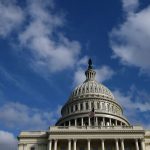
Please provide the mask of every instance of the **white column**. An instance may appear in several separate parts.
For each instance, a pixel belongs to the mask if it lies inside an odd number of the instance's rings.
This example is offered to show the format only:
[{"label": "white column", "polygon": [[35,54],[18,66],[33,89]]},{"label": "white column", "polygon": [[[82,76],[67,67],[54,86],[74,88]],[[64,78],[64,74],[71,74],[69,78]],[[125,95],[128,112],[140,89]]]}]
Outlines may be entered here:
[{"label": "white column", "polygon": [[69,119],[69,126],[71,126],[71,123]]},{"label": "white column", "polygon": [[78,103],[78,110],[79,112],[81,108],[80,107],[80,103]]},{"label": "white column", "polygon": [[77,126],[77,119],[75,119],[75,126]]},{"label": "white column", "polygon": [[75,138],[74,140],[74,150],[76,150],[76,144],[77,140]]},{"label": "white column", "polygon": [[81,126],[83,126],[83,118],[81,118]]},{"label": "white column", "polygon": [[103,116],[103,126],[105,126],[105,118]]},{"label": "white column", "polygon": [[89,104],[89,108],[91,111],[91,102],[87,103]]},{"label": "white column", "polygon": [[96,126],[98,126],[98,117],[95,117],[96,121],[95,119]]},{"label": "white column", "polygon": [[124,140],[122,138],[121,143],[121,150],[124,150]]},{"label": "white column", "polygon": [[119,150],[118,139],[116,139],[116,150]]},{"label": "white column", "polygon": [[117,127],[117,120],[115,120],[115,124]]},{"label": "white column", "polygon": [[84,105],[86,105],[84,101],[83,104],[83,110],[86,110],[86,106]]},{"label": "white column", "polygon": [[102,150],[105,150],[104,139],[101,140],[102,144],[101,142],[102,148]]},{"label": "white column", "polygon": [[139,150],[138,139],[135,139],[136,150]]},{"label": "white column", "polygon": [[57,150],[57,140],[55,138],[54,143],[54,150]]},{"label": "white column", "polygon": [[75,105],[73,105],[73,113],[75,110]]},{"label": "white column", "polygon": [[88,119],[88,125],[91,126],[91,121],[89,116]]},{"label": "white column", "polygon": [[141,149],[144,150],[145,150],[145,140],[143,139],[141,139]]},{"label": "white column", "polygon": [[90,150],[90,139],[88,139],[88,150]]},{"label": "white column", "polygon": [[23,145],[19,144],[18,145],[18,149],[16,150],[21,150],[21,146]]},{"label": "white column", "polygon": [[52,140],[49,140],[49,143],[48,150],[51,150],[52,148]]},{"label": "white column", "polygon": [[71,150],[71,140],[69,138],[68,143],[68,150]]},{"label": "white column", "polygon": [[111,117],[109,120],[109,126],[112,126]]}]

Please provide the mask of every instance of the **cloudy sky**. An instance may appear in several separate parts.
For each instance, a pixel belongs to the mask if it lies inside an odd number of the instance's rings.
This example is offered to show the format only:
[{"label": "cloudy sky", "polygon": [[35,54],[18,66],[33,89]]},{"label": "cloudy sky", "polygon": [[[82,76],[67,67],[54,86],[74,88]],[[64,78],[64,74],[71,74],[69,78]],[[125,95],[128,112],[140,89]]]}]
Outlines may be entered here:
[{"label": "cloudy sky", "polygon": [[16,138],[20,131],[25,130],[30,130],[47,129],[49,125],[53,125],[59,116],[61,107],[66,101],[75,86],[84,81],[85,78],[84,73],[87,67],[87,62],[88,58],[92,58],[97,75],[97,80],[107,86],[114,94],[116,98],[124,109],[124,114],[129,120],[131,124],[144,126],[146,128],[150,128],[150,35],[150,1],[144,0],[117,0],[113,1],[107,0],[97,0],[93,1],[89,0],[84,1],[78,0],[4,0],[0,0],[0,146],[0,150],[16,150],[17,144]]}]

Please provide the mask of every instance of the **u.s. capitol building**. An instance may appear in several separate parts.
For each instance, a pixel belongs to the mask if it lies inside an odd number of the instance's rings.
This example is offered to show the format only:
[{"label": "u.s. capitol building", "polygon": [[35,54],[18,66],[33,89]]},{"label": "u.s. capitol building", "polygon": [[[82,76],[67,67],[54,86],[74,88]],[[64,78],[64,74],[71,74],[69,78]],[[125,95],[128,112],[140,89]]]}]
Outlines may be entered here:
[{"label": "u.s. capitol building", "polygon": [[93,61],[89,60],[89,65],[87,70],[85,71],[86,79],[83,83],[75,88],[72,93],[68,100],[62,108],[61,113],[62,117],[57,121],[55,126],[50,126],[48,130],[44,131],[33,131],[21,132],[17,139],[19,140],[18,147],[19,150],[150,150],[150,131],[144,130],[142,126],[135,126],[131,125],[127,119],[123,115],[123,109],[117,101],[109,89],[102,84],[97,82],[95,79],[96,73],[92,66],[92,62]]}]

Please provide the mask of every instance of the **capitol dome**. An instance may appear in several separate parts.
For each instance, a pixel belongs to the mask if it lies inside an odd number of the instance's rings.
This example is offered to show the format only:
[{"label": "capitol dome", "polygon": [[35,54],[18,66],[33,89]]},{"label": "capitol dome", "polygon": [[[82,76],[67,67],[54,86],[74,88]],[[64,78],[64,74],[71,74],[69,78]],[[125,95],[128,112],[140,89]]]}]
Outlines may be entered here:
[{"label": "capitol dome", "polygon": [[78,97],[84,96],[90,94],[98,95],[104,97],[114,100],[114,97],[110,90],[102,84],[97,82],[96,80],[87,80],[75,88],[75,90],[73,91],[71,96],[70,99],[76,99]]},{"label": "capitol dome", "polygon": [[[85,81],[74,89],[65,105],[62,108],[61,113],[62,117],[57,121],[56,125],[59,126],[82,126],[87,125],[91,126],[92,125],[96,125],[107,126],[107,125],[111,126],[117,125],[115,126],[122,125],[126,126],[130,125],[126,118],[123,116],[123,112],[122,108],[117,102],[111,91],[105,86],[102,84],[97,82],[95,78],[96,74],[95,70],[93,68],[91,59],[89,59],[88,65],[88,69],[85,71],[86,79]],[[94,119],[95,117],[94,121],[89,115],[92,110],[94,110]]]}]

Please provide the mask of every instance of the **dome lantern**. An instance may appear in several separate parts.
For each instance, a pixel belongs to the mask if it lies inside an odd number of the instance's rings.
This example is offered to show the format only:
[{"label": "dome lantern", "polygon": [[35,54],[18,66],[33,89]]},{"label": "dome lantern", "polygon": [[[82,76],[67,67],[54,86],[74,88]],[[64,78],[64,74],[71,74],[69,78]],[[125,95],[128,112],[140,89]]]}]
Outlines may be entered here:
[{"label": "dome lantern", "polygon": [[96,80],[95,79],[96,72],[93,70],[92,61],[93,60],[89,59],[88,64],[89,65],[88,68],[85,73],[86,77],[86,81],[92,80]]}]

